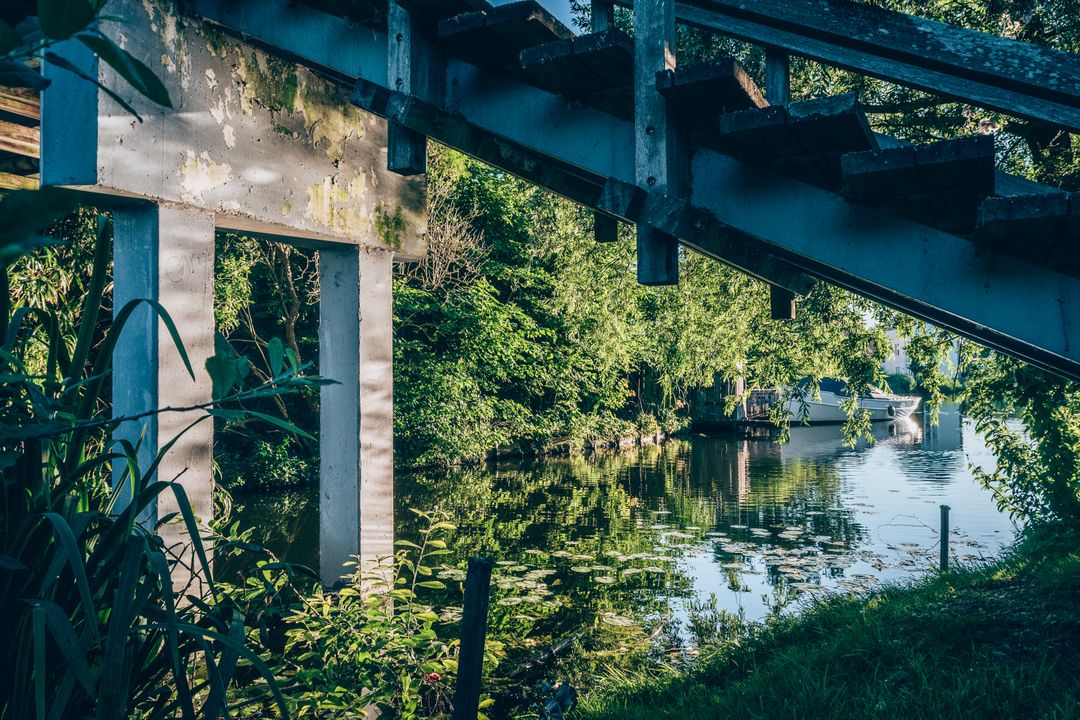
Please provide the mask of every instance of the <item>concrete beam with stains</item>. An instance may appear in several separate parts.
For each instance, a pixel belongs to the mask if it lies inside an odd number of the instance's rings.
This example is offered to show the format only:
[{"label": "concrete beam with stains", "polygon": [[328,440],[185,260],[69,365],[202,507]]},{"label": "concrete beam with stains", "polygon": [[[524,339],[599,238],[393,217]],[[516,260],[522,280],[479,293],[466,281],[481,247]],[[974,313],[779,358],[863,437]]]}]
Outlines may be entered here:
[{"label": "concrete beam with stains", "polygon": [[424,177],[404,177],[386,171],[387,121],[349,104],[347,88],[226,34],[197,18],[181,16],[171,0],[111,0],[108,14],[124,20],[103,22],[102,29],[129,52],[145,62],[164,81],[175,108],[163,109],[138,96],[106,65],[70,42],[59,53],[132,103],[142,118],[140,122],[102,91],[64,71],[45,67],[54,85],[42,96],[42,183],[78,187],[94,192],[182,205],[212,212],[218,228],[322,242],[368,245],[392,250],[398,259],[419,258],[427,251]]}]

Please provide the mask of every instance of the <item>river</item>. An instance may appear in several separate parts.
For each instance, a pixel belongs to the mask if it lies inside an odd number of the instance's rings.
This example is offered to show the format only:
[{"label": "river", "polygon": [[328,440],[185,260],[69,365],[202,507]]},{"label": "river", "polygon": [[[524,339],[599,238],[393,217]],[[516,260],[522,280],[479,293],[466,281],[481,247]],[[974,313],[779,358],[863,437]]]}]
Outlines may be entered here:
[{"label": "river", "polygon": [[[522,622],[520,632],[555,639],[580,633],[592,636],[571,675],[580,679],[625,647],[634,631],[664,652],[693,650],[718,625],[733,619],[760,620],[771,611],[792,612],[821,592],[861,591],[880,583],[918,577],[932,570],[938,559],[939,505],[951,506],[951,557],[959,563],[994,557],[1015,538],[1016,528],[973,477],[970,464],[992,469],[994,456],[956,407],[946,405],[935,428],[923,417],[875,426],[876,442],[846,449],[838,426],[793,427],[789,443],[699,436],[667,441],[663,446],[452,471],[403,474],[397,478],[398,537],[417,538],[419,521],[409,508],[442,508],[459,527],[446,538],[452,551],[436,574],[456,586],[469,555],[488,555],[496,559],[494,621],[500,628]],[[317,567],[317,493],[311,490],[235,498],[234,516],[282,559]]]}]

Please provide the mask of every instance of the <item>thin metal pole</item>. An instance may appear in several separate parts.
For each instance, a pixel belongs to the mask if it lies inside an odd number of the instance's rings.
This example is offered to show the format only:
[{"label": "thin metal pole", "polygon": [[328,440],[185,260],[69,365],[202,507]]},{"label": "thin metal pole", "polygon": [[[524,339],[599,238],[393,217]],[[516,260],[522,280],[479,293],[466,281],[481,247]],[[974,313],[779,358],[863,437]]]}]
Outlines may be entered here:
[{"label": "thin metal pole", "polygon": [[940,506],[940,570],[945,571],[948,569],[949,554],[949,515],[950,507],[944,504]]},{"label": "thin metal pole", "polygon": [[476,720],[478,716],[490,585],[493,562],[491,558],[469,558],[463,606],[457,683],[454,698],[453,720]]}]

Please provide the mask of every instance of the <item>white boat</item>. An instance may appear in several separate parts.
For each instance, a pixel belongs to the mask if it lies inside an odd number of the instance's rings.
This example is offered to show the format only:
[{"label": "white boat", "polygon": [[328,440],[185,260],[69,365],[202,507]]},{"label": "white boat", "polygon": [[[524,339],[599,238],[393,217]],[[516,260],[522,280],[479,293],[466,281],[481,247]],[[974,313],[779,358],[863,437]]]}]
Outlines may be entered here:
[{"label": "white boat", "polygon": [[[843,404],[851,397],[845,382],[829,378],[821,381],[818,395],[808,392],[803,400],[792,398],[787,401],[787,409],[794,423],[804,419],[811,424],[832,424],[845,422],[847,418]],[[869,410],[871,421],[876,422],[901,420],[910,416],[920,405],[922,397],[915,395],[899,395],[872,390],[870,394],[859,397],[859,408]],[[799,387],[804,387],[807,383],[803,380]]]}]

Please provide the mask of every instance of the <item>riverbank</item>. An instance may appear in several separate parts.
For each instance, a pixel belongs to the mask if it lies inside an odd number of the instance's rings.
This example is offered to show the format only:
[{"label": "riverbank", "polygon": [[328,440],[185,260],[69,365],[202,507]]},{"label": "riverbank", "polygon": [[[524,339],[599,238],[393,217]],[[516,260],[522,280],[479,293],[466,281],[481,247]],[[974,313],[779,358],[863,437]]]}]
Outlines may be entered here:
[{"label": "riverbank", "polygon": [[864,597],[833,597],[810,607],[806,612],[759,625],[726,648],[696,662],[689,671],[636,677],[613,677],[596,684],[609,689],[584,698],[577,720],[684,718],[905,718],[1080,718],[1080,535],[1045,534],[1026,540],[994,564],[960,569],[906,586],[892,586]]}]

